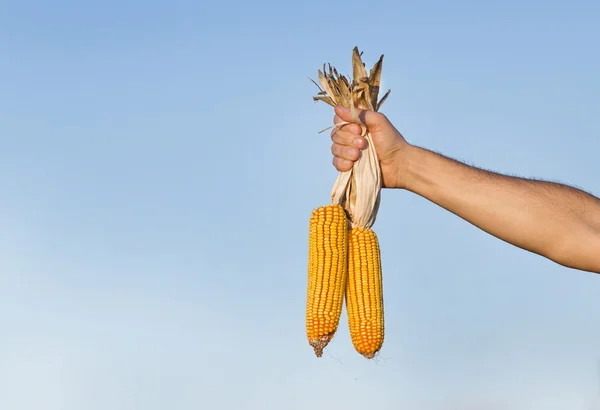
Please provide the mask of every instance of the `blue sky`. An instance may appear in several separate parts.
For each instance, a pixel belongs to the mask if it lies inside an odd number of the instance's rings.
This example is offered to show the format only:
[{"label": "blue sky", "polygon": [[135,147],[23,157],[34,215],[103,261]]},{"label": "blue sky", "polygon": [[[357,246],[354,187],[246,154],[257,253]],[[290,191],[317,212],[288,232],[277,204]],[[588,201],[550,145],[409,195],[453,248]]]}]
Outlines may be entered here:
[{"label": "blue sky", "polygon": [[327,202],[335,177],[328,135],[316,133],[332,123],[331,107],[311,102],[316,88],[308,81],[326,61],[349,73],[352,47],[359,45],[369,66],[384,52],[383,86],[393,90],[383,110],[410,142],[492,170],[565,182],[599,194],[600,108],[599,3],[590,1],[416,2],[278,2],[106,1],[93,4],[72,1],[28,2],[8,0],[0,5],[0,408],[14,410],[246,409],[405,408],[430,410],[509,409],[585,409],[600,396],[600,338],[597,276],[564,268],[491,237],[422,198],[402,191],[384,191],[376,228],[382,248],[387,334],[378,362],[367,361],[352,349],[344,315],[337,335],[320,360],[315,358],[304,334],[308,218],[312,209]]}]

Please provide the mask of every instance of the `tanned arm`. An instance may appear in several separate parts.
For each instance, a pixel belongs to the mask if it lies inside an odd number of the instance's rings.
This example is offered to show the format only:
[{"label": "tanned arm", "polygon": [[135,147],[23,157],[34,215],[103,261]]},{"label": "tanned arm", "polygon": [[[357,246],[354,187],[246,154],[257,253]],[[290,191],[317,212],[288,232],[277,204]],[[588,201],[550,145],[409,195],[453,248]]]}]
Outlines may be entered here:
[{"label": "tanned arm", "polygon": [[433,202],[501,240],[548,258],[566,267],[600,273],[600,199],[581,190],[557,183],[507,176],[473,167],[416,146],[408,146],[405,154],[405,188]]}]

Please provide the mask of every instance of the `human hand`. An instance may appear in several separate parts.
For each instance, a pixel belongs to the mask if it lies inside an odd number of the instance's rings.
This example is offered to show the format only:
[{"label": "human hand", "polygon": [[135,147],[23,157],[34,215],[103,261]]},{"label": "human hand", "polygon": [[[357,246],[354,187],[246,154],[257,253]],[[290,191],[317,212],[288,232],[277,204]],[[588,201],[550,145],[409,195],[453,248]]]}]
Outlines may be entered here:
[{"label": "human hand", "polygon": [[[360,119],[366,126],[371,135],[380,164],[382,173],[383,187],[388,188],[404,188],[405,184],[407,164],[406,152],[410,145],[399,132],[382,113],[356,109],[357,113]],[[333,163],[336,169],[341,172],[349,171],[360,156],[362,150],[366,148],[366,139],[361,136],[361,126],[354,122],[350,110],[338,105],[335,109],[334,125],[345,121],[351,123],[335,128],[330,135],[333,142],[331,150],[334,156]]]}]

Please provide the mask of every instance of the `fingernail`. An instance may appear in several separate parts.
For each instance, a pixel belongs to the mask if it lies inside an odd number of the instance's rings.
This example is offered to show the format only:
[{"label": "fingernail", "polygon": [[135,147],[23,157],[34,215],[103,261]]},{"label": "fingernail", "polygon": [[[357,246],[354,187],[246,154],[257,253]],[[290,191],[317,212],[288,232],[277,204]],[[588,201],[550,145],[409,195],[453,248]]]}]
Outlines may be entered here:
[{"label": "fingernail", "polygon": [[337,109],[342,112],[347,112],[349,111],[348,108],[345,107],[341,105],[339,105],[338,104]]},{"label": "fingernail", "polygon": [[361,148],[362,144],[362,138],[355,138],[353,141],[354,145],[359,148]]}]

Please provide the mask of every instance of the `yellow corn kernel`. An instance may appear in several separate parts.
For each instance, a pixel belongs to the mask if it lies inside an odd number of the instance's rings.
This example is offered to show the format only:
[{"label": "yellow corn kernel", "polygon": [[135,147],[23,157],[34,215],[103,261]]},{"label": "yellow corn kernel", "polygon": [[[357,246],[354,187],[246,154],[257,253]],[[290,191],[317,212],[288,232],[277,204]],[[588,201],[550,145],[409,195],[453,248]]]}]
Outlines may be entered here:
[{"label": "yellow corn kernel", "polygon": [[348,224],[346,215],[343,208],[339,205],[330,205],[313,210],[310,220],[308,267],[308,285],[306,309],[306,331],[309,343],[313,347],[317,357],[321,357],[324,348],[333,337],[337,329],[342,310],[347,273]]},{"label": "yellow corn kernel", "polygon": [[366,358],[371,359],[381,349],[384,338],[384,313],[381,264],[379,244],[374,230],[355,227],[351,231],[349,237],[348,264],[348,275],[346,291],[346,304],[348,316],[349,329],[352,342],[356,350]]}]

